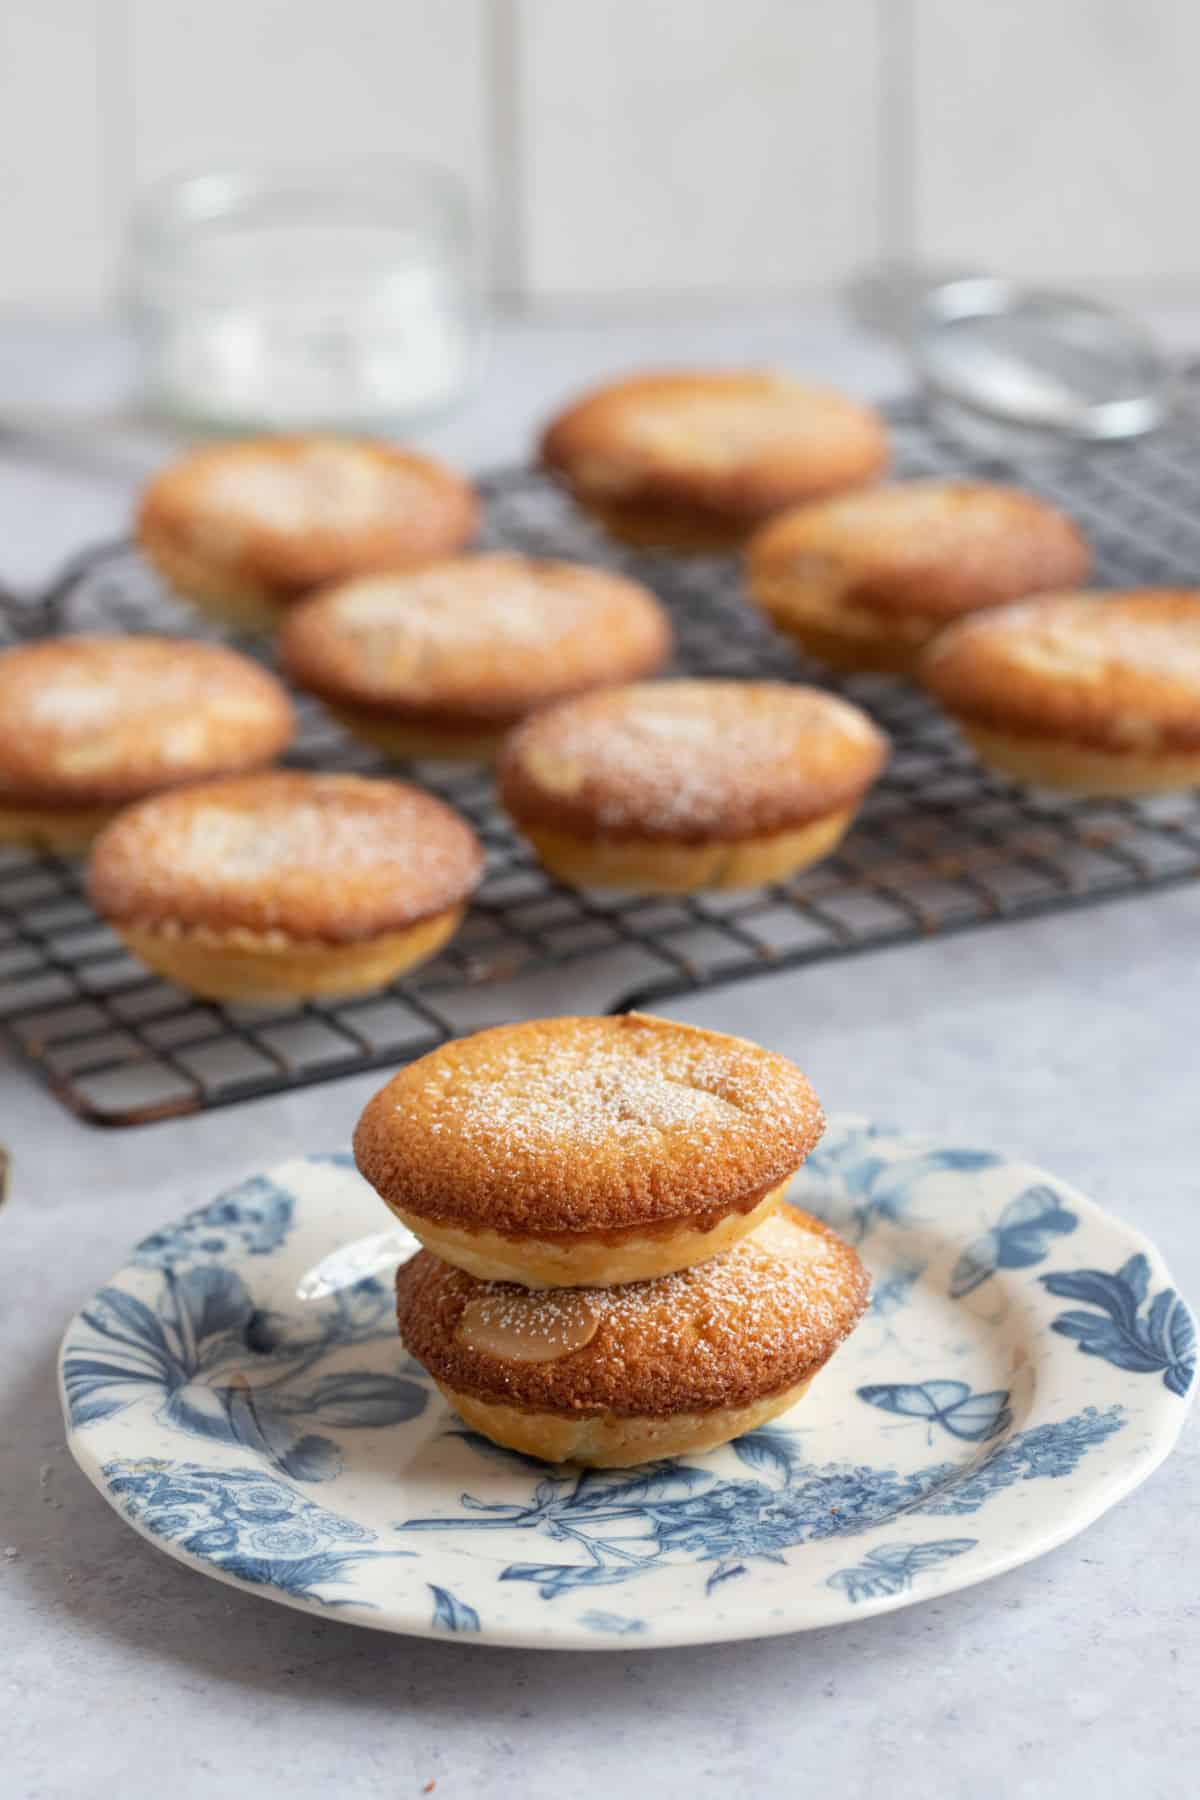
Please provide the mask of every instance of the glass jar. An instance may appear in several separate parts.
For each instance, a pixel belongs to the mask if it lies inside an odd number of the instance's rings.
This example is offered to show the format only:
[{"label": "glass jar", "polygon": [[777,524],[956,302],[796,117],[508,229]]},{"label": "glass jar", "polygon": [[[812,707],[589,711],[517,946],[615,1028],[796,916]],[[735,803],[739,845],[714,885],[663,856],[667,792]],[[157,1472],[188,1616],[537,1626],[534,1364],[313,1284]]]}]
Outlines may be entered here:
[{"label": "glass jar", "polygon": [[461,394],[479,365],[484,314],[469,206],[463,186],[449,171],[390,156],[321,170],[228,169],[176,178],[149,189],[135,211],[129,242],[128,287],[147,400],[153,409],[186,426],[229,430],[411,427],[443,414]]}]

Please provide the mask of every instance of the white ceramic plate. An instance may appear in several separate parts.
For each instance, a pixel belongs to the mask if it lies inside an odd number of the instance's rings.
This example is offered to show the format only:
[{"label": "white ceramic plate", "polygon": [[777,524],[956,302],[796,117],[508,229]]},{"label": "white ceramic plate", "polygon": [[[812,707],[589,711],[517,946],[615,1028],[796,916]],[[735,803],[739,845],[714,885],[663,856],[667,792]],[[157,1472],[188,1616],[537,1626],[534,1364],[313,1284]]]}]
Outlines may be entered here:
[{"label": "white ceramic plate", "polygon": [[794,1413],[708,1457],[610,1473],[547,1467],[495,1449],[464,1430],[395,1336],[390,1272],[412,1244],[341,1156],[299,1158],[244,1184],[149,1239],[71,1323],[60,1371],[71,1449],[88,1477],[135,1528],[172,1556],[226,1582],[378,1629],[501,1644],[593,1649],[699,1643],[819,1627],[898,1607],[986,1579],[1054,1548],[1139,1485],[1173,1447],[1184,1416],[1194,1366],[1194,1324],[1156,1251],[1134,1231],[1055,1179],[996,1154],[919,1141],[851,1119],[835,1122],[791,1189],[796,1203],[823,1216],[857,1244],[875,1279],[871,1312]]}]

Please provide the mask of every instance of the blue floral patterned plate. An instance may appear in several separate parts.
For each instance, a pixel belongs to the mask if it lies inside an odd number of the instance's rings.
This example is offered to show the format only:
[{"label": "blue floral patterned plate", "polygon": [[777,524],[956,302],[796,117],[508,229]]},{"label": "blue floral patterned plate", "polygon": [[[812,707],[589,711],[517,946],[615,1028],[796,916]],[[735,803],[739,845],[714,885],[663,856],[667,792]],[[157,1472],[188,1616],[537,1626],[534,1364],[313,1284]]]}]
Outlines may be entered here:
[{"label": "blue floral patterned plate", "polygon": [[1194,1324],[1154,1248],[1059,1181],[993,1153],[922,1142],[854,1120],[836,1121],[796,1181],[791,1196],[856,1242],[875,1279],[871,1311],[795,1412],[707,1457],[609,1473],[547,1467],[494,1448],[462,1427],[396,1339],[389,1276],[411,1244],[342,1156],[299,1158],[246,1183],[147,1240],[69,1326],[60,1376],[71,1447],[84,1472],[133,1527],[177,1559],[231,1584],[380,1629],[506,1644],[590,1648],[714,1641],[818,1627],[904,1605],[994,1576],[1060,1544],[1141,1483],[1174,1445],[1195,1368]]}]

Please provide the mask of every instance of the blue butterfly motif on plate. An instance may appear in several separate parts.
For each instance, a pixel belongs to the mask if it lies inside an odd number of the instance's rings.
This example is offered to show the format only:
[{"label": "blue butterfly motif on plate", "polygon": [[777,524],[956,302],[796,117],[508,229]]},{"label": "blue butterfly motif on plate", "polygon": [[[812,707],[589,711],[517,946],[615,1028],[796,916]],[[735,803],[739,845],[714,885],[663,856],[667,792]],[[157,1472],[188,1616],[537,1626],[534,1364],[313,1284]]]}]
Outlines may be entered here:
[{"label": "blue butterfly motif on plate", "polygon": [[932,1441],[932,1425],[937,1424],[959,1439],[970,1442],[983,1442],[1003,1432],[1013,1422],[1007,1389],[973,1394],[968,1384],[960,1380],[941,1379],[912,1383],[871,1384],[856,1389],[859,1398],[887,1412],[928,1422]]},{"label": "blue butterfly motif on plate", "polygon": [[980,1174],[1000,1166],[1003,1160],[992,1152],[953,1148],[930,1150],[896,1158],[879,1154],[873,1140],[882,1134],[868,1128],[848,1135],[844,1141],[819,1145],[805,1164],[805,1176],[819,1178],[826,1193],[805,1193],[804,1207],[831,1224],[854,1244],[861,1244],[881,1223],[903,1228],[914,1222],[911,1209],[924,1181],[950,1173],[958,1175]]},{"label": "blue butterfly motif on plate", "polygon": [[1136,1373],[1161,1373],[1165,1387],[1181,1398],[1186,1393],[1194,1375],[1196,1356],[1196,1330],[1193,1316],[1172,1287],[1163,1288],[1150,1302],[1145,1318],[1140,1317],[1149,1289],[1149,1263],[1140,1252],[1129,1259],[1115,1274],[1093,1269],[1053,1273],[1040,1277],[1043,1287],[1056,1296],[1079,1300],[1098,1311],[1067,1311],[1057,1316],[1051,1326],[1056,1333],[1075,1340],[1082,1354],[1100,1357],[1121,1369]]},{"label": "blue butterfly motif on plate", "polygon": [[1063,1206],[1052,1188],[1035,1184],[1004,1207],[996,1225],[970,1243],[954,1265],[950,1280],[949,1293],[952,1298],[961,1300],[1002,1268],[1026,1268],[1044,1259],[1055,1237],[1073,1232],[1078,1224],[1077,1216]]},{"label": "blue butterfly motif on plate", "polygon": [[866,1553],[859,1565],[838,1570],[827,1578],[826,1586],[844,1591],[852,1605],[868,1599],[899,1594],[911,1589],[914,1576],[976,1546],[976,1538],[957,1538],[914,1544],[895,1543],[878,1546]]}]

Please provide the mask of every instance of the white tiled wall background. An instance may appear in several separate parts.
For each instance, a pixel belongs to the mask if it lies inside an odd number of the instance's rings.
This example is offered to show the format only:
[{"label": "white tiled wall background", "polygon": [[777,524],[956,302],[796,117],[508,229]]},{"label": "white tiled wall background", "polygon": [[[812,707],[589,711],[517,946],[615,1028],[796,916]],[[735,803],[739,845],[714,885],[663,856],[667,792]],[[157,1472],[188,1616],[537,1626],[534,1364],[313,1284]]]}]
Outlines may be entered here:
[{"label": "white tiled wall background", "polygon": [[467,177],[489,235],[496,289],[526,303],[727,298],[828,286],[881,257],[906,257],[1061,280],[1200,285],[1200,240],[1191,199],[1200,146],[1200,4],[1195,0],[203,0],[0,0],[0,308],[88,312],[110,303],[119,286],[121,234],[134,191],[161,173],[231,155],[305,161],[387,150],[410,151],[451,165]]}]

